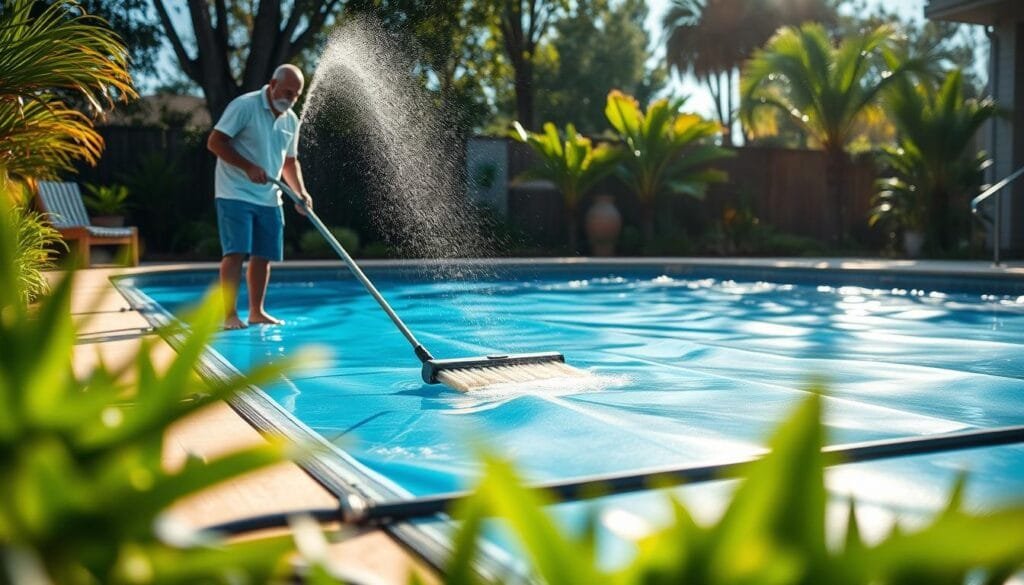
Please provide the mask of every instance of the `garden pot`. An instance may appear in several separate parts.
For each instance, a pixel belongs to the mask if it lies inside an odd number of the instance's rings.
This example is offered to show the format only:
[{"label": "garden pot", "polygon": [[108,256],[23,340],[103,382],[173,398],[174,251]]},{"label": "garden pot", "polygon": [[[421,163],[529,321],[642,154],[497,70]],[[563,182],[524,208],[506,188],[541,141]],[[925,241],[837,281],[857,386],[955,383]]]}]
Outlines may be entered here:
[{"label": "garden pot", "polygon": [[908,258],[917,258],[920,256],[924,242],[924,233],[916,230],[908,230],[903,232],[903,239],[904,251]]},{"label": "garden pot", "polygon": [[121,215],[99,215],[91,218],[91,225],[103,227],[123,227],[125,218]]},{"label": "garden pot", "polygon": [[622,220],[621,215],[614,203],[614,198],[610,195],[598,195],[595,199],[594,203],[586,213],[585,222],[586,234],[594,256],[609,256],[614,255],[616,246],[622,227]]}]

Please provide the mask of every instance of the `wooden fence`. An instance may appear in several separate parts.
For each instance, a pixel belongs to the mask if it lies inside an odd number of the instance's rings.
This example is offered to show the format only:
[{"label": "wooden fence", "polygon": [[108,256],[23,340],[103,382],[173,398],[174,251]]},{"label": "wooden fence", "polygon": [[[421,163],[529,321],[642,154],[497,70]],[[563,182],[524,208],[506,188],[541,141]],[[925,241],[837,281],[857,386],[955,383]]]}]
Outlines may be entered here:
[{"label": "wooden fence", "polygon": [[[773,148],[741,147],[734,150],[735,156],[713,165],[729,173],[729,182],[712,186],[705,201],[696,201],[684,196],[670,206],[674,221],[691,235],[701,233],[721,218],[725,207],[740,208],[749,206],[761,223],[785,232],[830,242],[834,235],[834,205],[826,191],[825,154],[820,151]],[[533,183],[511,186],[508,198],[509,219],[532,236],[548,243],[564,240],[565,223],[563,205],[557,193]],[[868,156],[852,159],[845,178],[848,197],[845,224],[848,233],[862,243],[877,244],[880,235],[867,227],[867,215],[873,193],[876,169]],[[618,180],[608,179],[592,192],[613,195],[627,225],[639,223],[639,210],[633,197]],[[536,161],[532,151],[520,143],[509,143],[509,176],[514,177]],[[581,213],[589,207],[593,195],[582,202]]]},{"label": "wooden fence", "polygon": [[[133,198],[135,206],[130,216],[148,242],[148,251],[158,254],[179,252],[182,248],[174,243],[182,226],[190,222],[212,223],[214,158],[205,148],[206,133],[179,129],[112,127],[99,128],[107,147],[97,167],[83,167],[75,180],[102,184],[127,182],[130,177],[137,186]],[[729,173],[729,183],[713,186],[705,200],[699,202],[682,196],[666,209],[675,224],[692,236],[701,234],[721,218],[725,207],[750,207],[762,223],[786,232],[829,242],[833,238],[832,203],[826,194],[825,155],[818,151],[744,147],[735,149],[736,156],[715,165]],[[507,197],[507,218],[540,244],[557,245],[564,242],[565,215],[559,195],[536,185],[511,185]],[[869,243],[879,236],[869,231],[865,222],[876,171],[868,158],[852,161],[846,178],[848,194],[847,231],[861,242]],[[627,225],[639,226],[639,211],[634,199],[616,179],[607,179],[593,193],[613,194]],[[513,177],[536,161],[531,150],[518,142],[508,141],[508,177]],[[350,223],[352,211],[322,209],[338,224]],[[589,198],[581,203],[581,214],[590,206]],[[318,182],[312,169],[307,179]],[[174,186],[168,190],[168,177],[173,178]]]}]

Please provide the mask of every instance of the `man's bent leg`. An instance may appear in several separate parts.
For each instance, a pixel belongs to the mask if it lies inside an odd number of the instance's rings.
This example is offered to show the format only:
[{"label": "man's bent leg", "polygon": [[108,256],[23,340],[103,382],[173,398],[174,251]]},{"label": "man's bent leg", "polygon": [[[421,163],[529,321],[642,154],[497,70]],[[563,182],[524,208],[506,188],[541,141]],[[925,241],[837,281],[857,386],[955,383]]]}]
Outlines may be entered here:
[{"label": "man's bent leg", "polygon": [[241,279],[241,270],[244,259],[244,254],[227,254],[222,257],[220,268],[220,278],[225,311],[224,329],[239,329],[247,327],[240,319],[237,312],[237,295]]},{"label": "man's bent leg", "polygon": [[249,324],[282,324],[282,321],[266,313],[264,309],[264,299],[270,276],[270,259],[258,256],[252,256],[249,262],[247,274],[247,280],[249,296]]}]

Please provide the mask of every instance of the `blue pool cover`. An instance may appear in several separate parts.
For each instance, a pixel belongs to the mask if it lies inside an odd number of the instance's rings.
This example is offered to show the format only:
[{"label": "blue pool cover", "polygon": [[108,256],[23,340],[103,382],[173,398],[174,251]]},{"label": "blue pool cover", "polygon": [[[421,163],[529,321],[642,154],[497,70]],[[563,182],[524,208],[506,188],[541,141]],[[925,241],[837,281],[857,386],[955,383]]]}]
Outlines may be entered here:
[{"label": "blue pool cover", "polygon": [[[831,444],[925,435],[1024,424],[1024,293],[1017,282],[882,278],[870,274],[782,271],[769,274],[662,266],[581,266],[431,270],[379,268],[366,271],[436,358],[508,352],[562,351],[570,363],[595,375],[583,381],[493,388],[466,395],[420,381],[418,363],[406,342],[356,280],[339,270],[276,270],[266,307],[287,324],[220,333],[212,346],[221,361],[241,371],[313,344],[330,349],[332,359],[262,390],[286,418],[339,448],[340,458],[385,488],[376,497],[411,498],[472,487],[480,445],[514,460],[523,474],[535,481],[726,461],[762,453],[766,434],[803,398],[810,379],[826,381],[825,421]],[[855,495],[869,531],[888,528],[894,516],[913,517],[939,509],[958,470],[971,471],[967,502],[976,509],[1001,505],[1024,495],[1024,447],[1015,445],[842,466],[830,471],[828,487],[835,496]],[[200,299],[216,277],[211,271],[133,276],[117,283],[148,314],[177,314]],[[664,495],[645,493],[605,498],[606,510],[624,510],[656,524],[665,516]],[[717,483],[684,488],[678,493],[710,518],[722,505],[729,486]],[[445,522],[434,519],[407,526],[423,542],[444,538]],[[612,565],[629,557],[630,546],[607,537],[603,560]],[[565,503],[554,510],[570,525],[580,520],[584,503]]]}]

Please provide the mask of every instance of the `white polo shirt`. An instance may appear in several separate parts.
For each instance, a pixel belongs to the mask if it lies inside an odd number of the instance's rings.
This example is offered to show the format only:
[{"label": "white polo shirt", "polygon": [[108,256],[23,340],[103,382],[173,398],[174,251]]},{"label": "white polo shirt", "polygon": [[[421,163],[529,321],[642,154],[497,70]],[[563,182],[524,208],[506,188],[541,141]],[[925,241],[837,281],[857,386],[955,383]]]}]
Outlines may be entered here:
[{"label": "white polo shirt", "polygon": [[[266,85],[259,90],[244,94],[231,101],[214,128],[231,137],[231,144],[241,155],[261,167],[272,177],[279,177],[286,157],[296,157],[299,131],[299,120],[295,113],[289,110],[275,117],[267,97],[268,89]],[[260,185],[251,181],[243,170],[222,160],[218,157],[215,170],[215,194],[217,198],[234,199],[266,206],[281,206],[281,191],[271,184]]]}]

